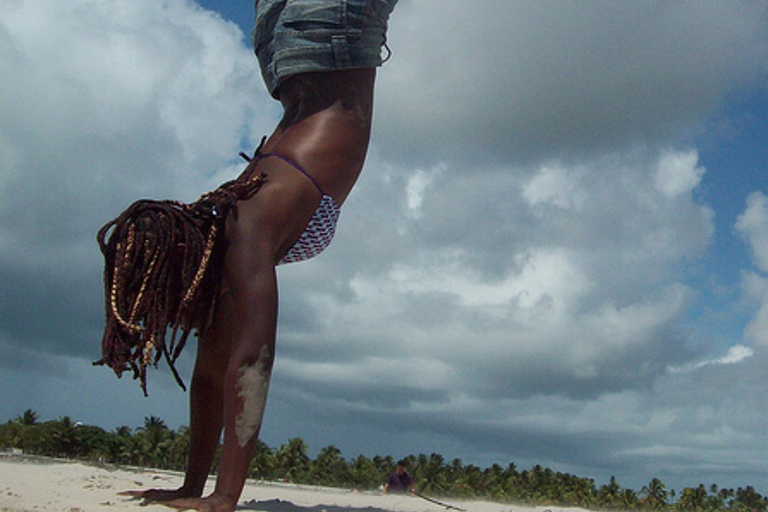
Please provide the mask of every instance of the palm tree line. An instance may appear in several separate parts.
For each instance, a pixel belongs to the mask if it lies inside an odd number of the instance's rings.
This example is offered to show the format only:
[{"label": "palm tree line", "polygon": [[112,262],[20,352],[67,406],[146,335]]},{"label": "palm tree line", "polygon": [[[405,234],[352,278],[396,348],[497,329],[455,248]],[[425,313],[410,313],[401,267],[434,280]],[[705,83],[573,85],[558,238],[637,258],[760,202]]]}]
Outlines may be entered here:
[{"label": "palm tree line", "polygon": [[[414,478],[417,492],[439,497],[489,500],[530,505],[577,506],[592,509],[709,512],[723,511],[746,512],[768,512],[768,498],[762,496],[751,486],[728,489],[714,485],[683,489],[677,494],[655,478],[639,491],[621,487],[613,476],[607,484],[599,485],[594,480],[556,471],[539,465],[520,471],[513,463],[503,466],[496,464],[484,469],[457,459],[447,462],[440,454],[406,456],[408,470]],[[183,471],[189,446],[189,429],[183,426],[176,430],[169,429],[163,420],[155,416],[146,417],[143,426],[135,429],[123,426],[109,432],[97,426],[83,425],[66,416],[42,423],[32,409],[0,426],[0,450],[20,450],[26,454],[80,459],[86,461]],[[339,449],[333,445],[322,448],[314,459],[308,455],[309,447],[301,438],[293,438],[276,450],[259,441],[248,477],[255,479],[363,490],[377,490],[394,469],[396,461],[391,456],[358,457],[346,460]]]}]

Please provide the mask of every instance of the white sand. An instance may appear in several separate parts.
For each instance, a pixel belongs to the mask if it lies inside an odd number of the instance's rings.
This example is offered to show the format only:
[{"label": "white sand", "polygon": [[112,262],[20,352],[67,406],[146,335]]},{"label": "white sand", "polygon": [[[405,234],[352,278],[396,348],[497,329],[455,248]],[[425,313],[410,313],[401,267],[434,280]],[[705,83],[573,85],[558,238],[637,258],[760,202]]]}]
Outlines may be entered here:
[{"label": "white sand", "polygon": [[[139,500],[119,495],[119,491],[178,487],[182,480],[182,474],[166,471],[130,469],[93,466],[75,462],[0,454],[0,512],[64,512],[123,511],[168,512],[172,509],[159,505],[142,506]],[[342,490],[248,481],[243,493],[238,510],[255,510],[267,512],[447,512],[447,509],[414,496],[386,495],[376,492],[354,492]],[[529,508],[483,502],[464,502],[456,500],[446,500],[451,504],[465,509],[469,512],[529,512],[579,510],[549,507]]]}]

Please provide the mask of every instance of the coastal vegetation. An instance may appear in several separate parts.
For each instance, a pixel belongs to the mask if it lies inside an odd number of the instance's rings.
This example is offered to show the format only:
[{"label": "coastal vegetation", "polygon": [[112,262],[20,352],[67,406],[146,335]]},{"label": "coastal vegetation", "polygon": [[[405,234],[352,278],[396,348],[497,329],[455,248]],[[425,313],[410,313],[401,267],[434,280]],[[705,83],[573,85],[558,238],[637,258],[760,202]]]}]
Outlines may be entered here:
[{"label": "coastal vegetation", "polygon": [[[528,469],[519,469],[512,463],[482,468],[454,459],[447,462],[440,454],[407,456],[408,470],[415,479],[417,492],[439,497],[488,500],[509,503],[546,506],[576,506],[588,509],[709,512],[725,511],[740,512],[767,512],[768,500],[750,486],[733,489],[704,484],[675,491],[656,478],[638,490],[624,488],[613,478],[601,485],[592,479],[559,472],[537,465]],[[97,426],[83,425],[67,417],[42,422],[33,410],[26,410],[19,416],[0,425],[0,450],[19,450],[25,454],[80,459],[93,462],[183,471],[189,444],[189,431],[186,426],[172,431],[160,417],[145,417],[144,425],[134,429],[124,426],[109,432]],[[314,458],[309,456],[309,447],[301,438],[295,438],[278,448],[272,448],[263,443],[258,444],[249,475],[253,479],[364,490],[378,489],[394,469],[396,460],[391,456],[344,458],[337,446],[322,447]]]}]

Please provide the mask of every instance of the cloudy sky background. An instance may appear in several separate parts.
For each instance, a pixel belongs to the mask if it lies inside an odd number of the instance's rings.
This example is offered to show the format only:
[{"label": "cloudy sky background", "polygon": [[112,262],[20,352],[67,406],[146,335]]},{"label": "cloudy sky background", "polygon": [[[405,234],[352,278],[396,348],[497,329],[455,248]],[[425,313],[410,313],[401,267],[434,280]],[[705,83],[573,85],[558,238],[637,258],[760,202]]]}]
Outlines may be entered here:
[{"label": "cloudy sky background", "polygon": [[[314,451],[333,443],[347,456],[435,452],[481,466],[514,462],[523,469],[538,464],[604,482],[614,474],[621,485],[638,489],[656,476],[675,489],[690,485],[753,486],[768,494],[768,223],[768,2],[747,0],[626,2],[549,0],[460,2],[401,0],[391,20],[389,40],[394,55],[379,74],[374,136],[364,175],[345,206],[336,242],[318,259],[280,269],[282,299],[277,362],[263,438],[272,447],[301,436]],[[31,407],[45,420],[65,415],[107,428],[142,425],[145,415],[160,415],[172,428],[187,423],[187,399],[164,368],[150,373],[148,400],[135,382],[89,365],[98,356],[103,317],[100,255],[95,239],[96,230],[138,197],[193,199],[241,170],[236,154],[271,131],[281,111],[265,92],[249,44],[252,2],[157,0],[0,0],[0,355],[0,421],[10,419]],[[181,365],[188,375],[194,351],[190,346]]]}]

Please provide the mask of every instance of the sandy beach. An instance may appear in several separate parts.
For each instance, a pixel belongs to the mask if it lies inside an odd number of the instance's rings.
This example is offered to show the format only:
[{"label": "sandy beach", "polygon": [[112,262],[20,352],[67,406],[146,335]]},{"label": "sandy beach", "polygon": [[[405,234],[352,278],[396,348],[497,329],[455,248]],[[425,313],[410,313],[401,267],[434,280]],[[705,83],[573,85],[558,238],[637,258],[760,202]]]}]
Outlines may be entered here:
[{"label": "sandy beach", "polygon": [[[158,505],[141,506],[141,501],[117,494],[122,491],[155,488],[169,488],[180,485],[183,475],[174,472],[91,465],[63,460],[13,455],[0,455],[0,512],[25,512],[40,511],[63,512],[122,511],[167,512],[173,509]],[[379,492],[362,492],[274,483],[248,481],[237,510],[253,510],[268,512],[438,512],[449,509],[414,496],[383,495]],[[485,502],[450,500],[450,504],[465,509],[469,512],[530,512],[580,510],[548,507],[529,508]]]}]

